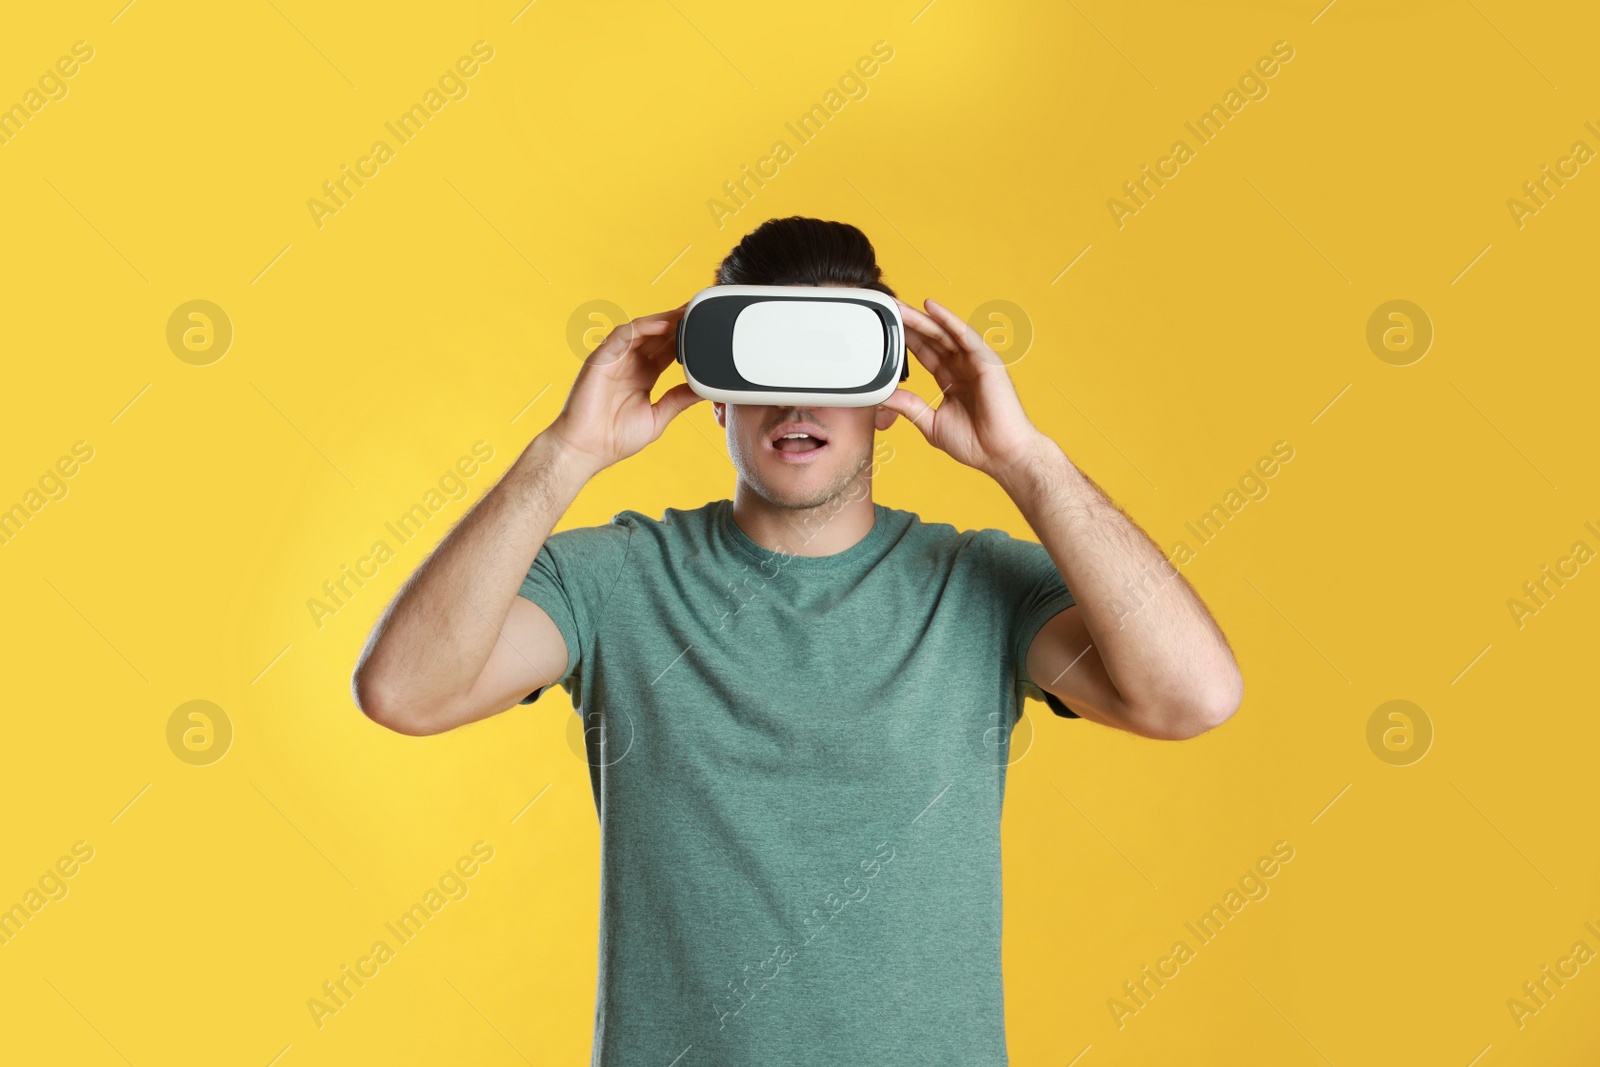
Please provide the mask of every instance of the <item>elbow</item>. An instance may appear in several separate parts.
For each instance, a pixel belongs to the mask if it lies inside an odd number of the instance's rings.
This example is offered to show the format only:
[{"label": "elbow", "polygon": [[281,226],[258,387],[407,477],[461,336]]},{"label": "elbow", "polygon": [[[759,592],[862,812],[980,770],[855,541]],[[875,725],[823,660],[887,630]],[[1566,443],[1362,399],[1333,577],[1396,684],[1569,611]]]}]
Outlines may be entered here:
[{"label": "elbow", "polygon": [[1190,709],[1188,718],[1193,732],[1188,736],[1193,737],[1220,726],[1233,716],[1242,703],[1243,689],[1242,678],[1235,669],[1230,677],[1208,688],[1204,696]]},{"label": "elbow", "polygon": [[1143,717],[1146,724],[1145,736],[1160,740],[1189,740],[1220,726],[1232,717],[1242,703],[1243,689],[1242,677],[1236,667],[1223,676],[1196,687],[1180,696],[1163,701]]},{"label": "elbow", "polygon": [[1215,728],[1229,720],[1242,703],[1243,689],[1242,676],[1235,665],[1230,664],[1229,669],[1199,687],[1182,709],[1180,733],[1177,739],[1190,739]]},{"label": "elbow", "polygon": [[416,710],[394,694],[391,687],[384,684],[364,663],[353,672],[351,680],[351,692],[354,703],[366,718],[391,731],[408,736],[427,736],[439,731],[430,726]]}]

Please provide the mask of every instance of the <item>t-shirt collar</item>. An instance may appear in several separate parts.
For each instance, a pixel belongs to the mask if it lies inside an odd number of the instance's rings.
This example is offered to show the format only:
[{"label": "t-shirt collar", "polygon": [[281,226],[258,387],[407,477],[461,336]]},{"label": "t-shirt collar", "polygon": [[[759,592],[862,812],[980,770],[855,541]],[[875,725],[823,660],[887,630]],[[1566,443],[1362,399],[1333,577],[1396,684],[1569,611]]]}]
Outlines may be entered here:
[{"label": "t-shirt collar", "polygon": [[783,547],[789,551],[775,551],[762,546],[740,528],[732,515],[732,500],[724,499],[716,502],[717,525],[728,542],[759,563],[807,570],[831,567],[852,563],[874,556],[887,537],[891,518],[890,509],[874,501],[874,526],[858,542],[839,552],[821,556],[790,555],[803,544],[804,528],[783,540]]}]

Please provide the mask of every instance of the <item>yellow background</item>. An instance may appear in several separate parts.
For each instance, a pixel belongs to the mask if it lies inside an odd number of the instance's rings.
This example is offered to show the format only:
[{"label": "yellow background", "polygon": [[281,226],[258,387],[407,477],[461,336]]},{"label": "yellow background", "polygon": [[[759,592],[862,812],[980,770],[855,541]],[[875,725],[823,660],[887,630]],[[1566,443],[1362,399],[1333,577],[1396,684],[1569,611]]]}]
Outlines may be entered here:
[{"label": "yellow background", "polygon": [[[605,299],[636,316],[681,304],[741,235],[768,217],[800,213],[861,225],[903,299],[937,298],[964,314],[993,299],[1022,308],[1036,337],[1012,371],[1031,416],[1167,550],[1279,440],[1295,455],[1184,569],[1227,631],[1247,678],[1245,704],[1226,726],[1189,743],[1155,743],[1028,707],[1006,804],[1006,973],[1012,1061],[1033,1064],[1584,1064],[1600,1056],[1600,963],[1591,962],[1519,1029],[1506,1002],[1600,926],[1593,668],[1600,575],[1592,562],[1519,628],[1506,602],[1600,526],[1594,443],[1594,253],[1600,182],[1592,162],[1519,228],[1506,202],[1600,125],[1593,10],[1578,3],[1133,3],[817,2],[788,8],[694,0],[388,5],[110,1],[14,9],[0,38],[0,104],[18,100],[79,39],[95,54],[0,152],[5,379],[0,506],[18,502],[77,440],[95,454],[0,552],[7,658],[0,905],[19,900],[79,840],[95,854],[0,952],[0,1060],[94,1064],[580,1063],[590,1052],[595,969],[598,824],[564,693],[440,737],[408,739],[366,722],[349,700],[348,675],[375,616],[425,553],[557,410],[578,364],[565,338],[575,308]],[[648,451],[596,478],[562,526],[729,496],[733,476],[707,404],[696,405]],[[930,449],[902,422],[876,499],[957,526],[1029,531],[998,487]],[[480,839],[495,850],[469,887],[319,1030],[306,1005]],[[1120,1029],[1106,1005],[1279,840],[1296,850],[1269,887]],[[479,39],[495,50],[468,86],[320,229],[306,205]],[[494,458],[320,628],[306,606],[481,439]],[[1368,316],[1395,298],[1424,308],[1436,335],[1421,361],[1395,367],[1367,347]],[[168,317],[195,298],[224,308],[235,335],[223,359],[196,367],[167,347]],[[1421,761],[1390,766],[1367,745],[1368,718],[1394,698],[1422,707],[1435,735]],[[223,708],[234,734],[222,760],[193,767],[167,747],[173,709],[198,698]],[[1281,39],[1295,54],[1210,145],[1185,130]],[[881,39],[895,53],[809,145],[785,131]],[[1106,202],[1182,137],[1196,157],[1119,229]],[[795,157],[720,229],[706,203],[781,138]]]}]

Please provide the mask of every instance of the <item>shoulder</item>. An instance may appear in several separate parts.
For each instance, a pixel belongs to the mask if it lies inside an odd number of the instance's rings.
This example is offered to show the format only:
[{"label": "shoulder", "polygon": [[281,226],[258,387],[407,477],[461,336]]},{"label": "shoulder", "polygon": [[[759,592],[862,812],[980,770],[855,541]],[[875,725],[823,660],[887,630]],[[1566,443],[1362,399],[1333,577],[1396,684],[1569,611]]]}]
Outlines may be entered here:
[{"label": "shoulder", "polygon": [[898,548],[920,568],[927,567],[946,571],[1006,601],[1012,600],[1024,591],[1052,585],[1061,581],[1056,566],[1046,548],[1037,541],[1012,534],[1001,527],[959,528],[946,522],[925,522],[913,513],[895,510],[896,521],[904,524],[905,531]]},{"label": "shoulder", "polygon": [[1018,545],[1031,545],[1035,548],[1043,548],[1035,543],[1018,540],[1000,528],[959,528],[951,523],[925,520],[915,513],[901,509],[887,508],[892,524],[899,532],[899,544],[919,552],[975,559],[992,558],[995,554],[1014,549]]},{"label": "shoulder", "polygon": [[679,556],[693,553],[713,540],[725,500],[714,500],[694,508],[665,507],[659,517],[653,517],[637,510],[627,509],[617,513],[611,518],[609,528],[619,531],[628,538],[632,552],[636,554],[652,551]]},{"label": "shoulder", "polygon": [[709,533],[718,519],[719,509],[727,501],[717,500],[708,502],[696,508],[665,508],[660,517],[652,517],[640,511],[629,509],[617,513],[610,521],[611,525],[632,531],[636,534],[645,534],[655,536],[694,536]]},{"label": "shoulder", "polygon": [[551,566],[568,581],[589,575],[597,579],[616,572],[626,557],[630,546],[631,528],[614,520],[605,524],[568,527],[547,535],[532,568],[536,571],[542,566]]},{"label": "shoulder", "polygon": [[632,529],[629,523],[623,520],[625,513],[615,516],[605,524],[571,526],[551,532],[544,543],[560,548],[579,550],[594,547],[603,547],[615,544],[625,544],[631,535]]},{"label": "shoulder", "polygon": [[625,538],[638,532],[655,533],[691,530],[697,527],[708,528],[715,517],[717,505],[722,501],[713,501],[693,509],[666,508],[658,519],[633,509],[626,509],[614,514],[606,523],[571,527],[552,535],[574,534],[593,539]]}]

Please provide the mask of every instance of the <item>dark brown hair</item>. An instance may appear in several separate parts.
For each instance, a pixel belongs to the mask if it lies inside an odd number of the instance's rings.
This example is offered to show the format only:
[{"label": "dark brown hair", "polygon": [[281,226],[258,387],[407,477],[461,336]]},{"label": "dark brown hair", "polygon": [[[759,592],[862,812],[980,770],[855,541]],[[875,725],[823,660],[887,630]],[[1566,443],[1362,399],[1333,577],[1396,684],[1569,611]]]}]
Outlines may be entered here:
[{"label": "dark brown hair", "polygon": [[898,296],[884,281],[871,242],[861,230],[850,224],[800,216],[769,219],[743,238],[722,261],[716,272],[716,285],[828,284],[876,290],[892,297]]}]

